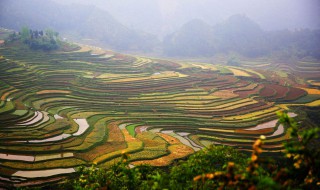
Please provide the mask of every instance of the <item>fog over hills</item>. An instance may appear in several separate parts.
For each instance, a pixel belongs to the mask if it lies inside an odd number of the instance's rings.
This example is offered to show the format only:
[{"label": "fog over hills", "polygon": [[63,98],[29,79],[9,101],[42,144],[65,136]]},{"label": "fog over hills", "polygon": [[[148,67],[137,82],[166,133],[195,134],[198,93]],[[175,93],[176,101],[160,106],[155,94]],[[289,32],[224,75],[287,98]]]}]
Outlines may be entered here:
[{"label": "fog over hills", "polygon": [[320,29],[320,24],[319,20],[320,16],[320,1],[316,0],[254,0],[168,0],[106,0],[93,0],[89,1],[83,0],[54,0],[61,3],[78,3],[94,5],[109,11],[113,16],[121,22],[129,27],[142,30],[162,37],[178,29],[187,22],[194,19],[201,19],[212,25],[222,22],[235,14],[244,14],[255,21],[265,30],[297,29],[301,28]]},{"label": "fog over hills", "polygon": [[51,28],[73,39],[78,39],[89,38],[99,42],[102,45],[118,50],[133,50],[148,51],[152,49],[158,41],[155,36],[141,32],[137,32],[127,27],[116,20],[105,10],[100,9],[95,6],[91,5],[90,6],[78,4],[64,5],[52,1],[32,0],[25,1],[21,0],[12,1],[6,0],[2,0],[0,8],[0,26],[12,29],[19,30],[22,26],[27,26],[34,29],[40,29]]},{"label": "fog over hills", "polygon": [[74,40],[80,40],[97,45],[121,51],[140,52],[138,53],[152,52],[162,56],[181,56],[185,57],[212,56],[218,53],[225,53],[236,52],[248,56],[265,56],[278,52],[292,56],[302,57],[309,56],[320,58],[319,51],[320,38],[319,34],[320,24],[320,0],[258,0],[224,0],[136,0],[132,1],[126,0],[48,0],[44,1],[40,0],[1,0],[0,5],[0,26],[12,29],[19,30],[23,25],[35,29],[51,28]]},{"label": "fog over hills", "polygon": [[225,21],[212,26],[199,19],[188,22],[178,30],[172,34],[166,36],[163,42],[164,55],[183,57],[210,57],[220,53],[227,54],[237,53],[249,57],[257,57],[275,55],[280,55],[280,57],[286,59],[294,57],[298,58],[309,57],[320,59],[320,30],[312,30],[306,29],[290,31],[291,30],[267,31],[263,30],[258,24],[246,16],[244,15],[233,15]]}]

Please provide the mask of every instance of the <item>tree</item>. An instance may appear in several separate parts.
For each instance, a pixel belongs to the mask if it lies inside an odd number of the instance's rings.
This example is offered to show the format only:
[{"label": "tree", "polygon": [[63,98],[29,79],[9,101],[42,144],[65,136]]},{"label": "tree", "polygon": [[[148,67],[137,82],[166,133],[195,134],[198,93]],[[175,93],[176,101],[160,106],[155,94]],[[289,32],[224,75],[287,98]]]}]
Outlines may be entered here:
[{"label": "tree", "polygon": [[28,42],[31,37],[30,31],[28,27],[22,27],[20,32],[21,36],[21,39],[24,43]]},{"label": "tree", "polygon": [[45,32],[46,36],[50,38],[51,39],[53,39],[55,35],[55,32],[54,31],[50,29],[46,29]]}]

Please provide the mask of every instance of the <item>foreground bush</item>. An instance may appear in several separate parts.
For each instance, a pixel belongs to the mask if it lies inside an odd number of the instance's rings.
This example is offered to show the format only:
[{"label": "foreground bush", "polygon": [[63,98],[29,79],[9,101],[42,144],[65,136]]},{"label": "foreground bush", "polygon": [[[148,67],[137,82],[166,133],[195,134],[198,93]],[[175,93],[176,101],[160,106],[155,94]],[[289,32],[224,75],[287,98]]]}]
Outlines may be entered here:
[{"label": "foreground bush", "polygon": [[297,123],[286,114],[282,112],[278,114],[280,122],[289,130],[291,137],[284,145],[285,149],[283,157],[276,160],[266,157],[261,157],[265,137],[263,136],[254,143],[251,157],[249,158],[230,147],[222,146],[213,146],[207,149],[200,151],[189,157],[186,161],[182,161],[167,169],[156,168],[149,166],[139,166],[132,168],[129,167],[128,155],[123,153],[122,161],[107,169],[102,169],[95,166],[79,168],[78,178],[68,181],[61,185],[61,189],[126,189],[130,190],[141,189],[222,189],[248,189],[252,190],[259,189],[320,189],[320,184],[319,180],[320,172],[320,159],[319,148],[310,146],[310,142],[318,137],[319,128],[305,130],[299,133]]}]

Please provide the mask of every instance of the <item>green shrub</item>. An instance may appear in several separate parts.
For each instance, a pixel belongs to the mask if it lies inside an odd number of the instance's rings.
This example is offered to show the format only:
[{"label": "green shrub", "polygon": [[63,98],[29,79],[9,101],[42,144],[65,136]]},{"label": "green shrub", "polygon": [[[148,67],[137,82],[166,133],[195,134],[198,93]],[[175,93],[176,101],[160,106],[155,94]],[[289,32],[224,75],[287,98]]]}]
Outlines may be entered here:
[{"label": "green shrub", "polygon": [[188,161],[182,161],[177,165],[171,168],[170,179],[170,185],[171,189],[187,189],[192,188],[194,184],[193,181],[194,176],[201,175],[209,172],[213,170],[211,169],[218,170],[222,170],[226,162],[233,162],[243,166],[246,164],[246,156],[238,151],[231,147],[225,146],[212,146],[207,149],[200,151],[193,155],[189,157]]}]

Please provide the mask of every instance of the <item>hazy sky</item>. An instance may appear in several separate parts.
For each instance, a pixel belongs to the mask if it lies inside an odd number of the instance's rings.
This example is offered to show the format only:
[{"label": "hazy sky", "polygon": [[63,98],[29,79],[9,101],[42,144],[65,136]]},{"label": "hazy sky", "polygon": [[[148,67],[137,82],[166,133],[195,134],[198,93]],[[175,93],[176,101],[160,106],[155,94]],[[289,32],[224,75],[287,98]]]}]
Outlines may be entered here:
[{"label": "hazy sky", "polygon": [[245,14],[259,24],[263,29],[270,30],[279,29],[320,28],[320,0],[89,0],[54,0],[61,3],[71,3],[92,4],[108,11],[118,20],[129,27],[160,35],[172,32],[188,21],[197,18],[202,19],[212,25],[222,21],[235,14]]}]

